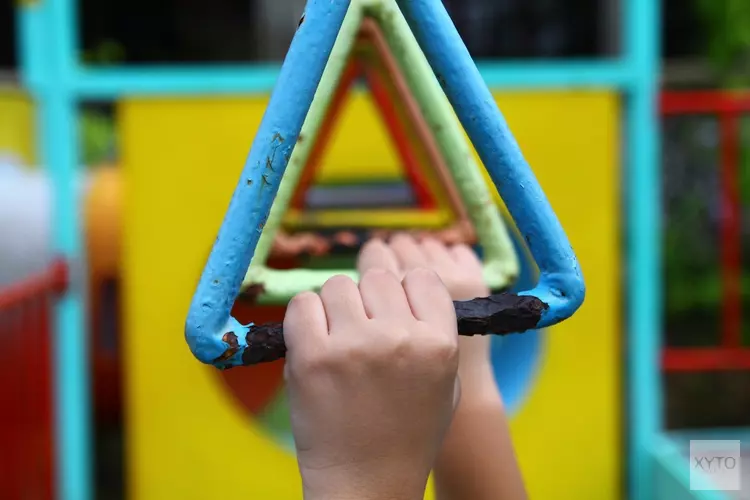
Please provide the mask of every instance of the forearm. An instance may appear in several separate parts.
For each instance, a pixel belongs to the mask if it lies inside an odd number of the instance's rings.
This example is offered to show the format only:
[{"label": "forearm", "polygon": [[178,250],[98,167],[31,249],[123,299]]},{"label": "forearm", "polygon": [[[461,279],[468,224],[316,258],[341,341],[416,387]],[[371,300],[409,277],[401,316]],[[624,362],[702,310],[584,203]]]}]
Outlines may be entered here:
[{"label": "forearm", "polygon": [[508,423],[500,395],[492,383],[492,387],[472,388],[473,393],[463,395],[447,437],[444,442],[434,470],[435,485],[438,500],[519,500],[527,498],[522,476],[515,455]]}]

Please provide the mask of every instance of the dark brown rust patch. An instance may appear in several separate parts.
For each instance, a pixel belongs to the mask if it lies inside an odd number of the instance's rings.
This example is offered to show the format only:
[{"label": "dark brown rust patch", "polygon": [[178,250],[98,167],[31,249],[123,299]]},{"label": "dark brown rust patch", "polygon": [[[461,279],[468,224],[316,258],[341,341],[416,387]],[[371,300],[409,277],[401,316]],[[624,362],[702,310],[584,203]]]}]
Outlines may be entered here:
[{"label": "dark brown rust patch", "polygon": [[286,349],[283,333],[283,325],[280,323],[267,323],[269,324],[251,326],[246,337],[248,347],[243,351],[242,360],[244,365],[253,365],[266,362],[271,362],[285,357]]},{"label": "dark brown rust patch", "polygon": [[522,332],[536,328],[541,318],[542,312],[549,308],[548,304],[533,296],[521,296],[507,292],[470,300],[454,302],[458,325],[458,331],[460,335],[467,336],[492,334],[499,335]]},{"label": "dark brown rust patch", "polygon": [[247,185],[250,186],[254,183],[253,182],[251,179],[247,179],[246,182]]},{"label": "dark brown rust patch", "polygon": [[237,336],[232,332],[226,332],[222,338],[223,341],[227,343],[230,347],[220,356],[214,360],[214,363],[221,362],[226,360],[230,358],[238,352],[240,348],[238,342]]},{"label": "dark brown rust patch", "polygon": [[[541,318],[542,312],[550,306],[535,297],[504,292],[466,301],[454,302],[457,318],[458,334],[464,336],[485,335],[489,334],[500,335],[527,331],[536,328]],[[242,355],[243,365],[250,365],[272,361],[285,357],[286,351],[284,340],[282,323],[269,323],[250,327],[246,339],[248,345]]]}]

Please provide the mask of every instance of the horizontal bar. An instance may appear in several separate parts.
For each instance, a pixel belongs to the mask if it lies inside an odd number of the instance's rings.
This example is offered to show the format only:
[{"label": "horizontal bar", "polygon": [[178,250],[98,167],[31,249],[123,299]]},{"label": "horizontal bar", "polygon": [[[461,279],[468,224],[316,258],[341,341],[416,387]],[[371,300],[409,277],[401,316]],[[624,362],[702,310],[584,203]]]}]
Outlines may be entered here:
[{"label": "horizontal bar", "polygon": [[722,348],[668,348],[663,350],[662,359],[662,368],[668,372],[694,372],[740,370],[750,370],[750,348],[736,348],[732,349]]},{"label": "horizontal bar", "polygon": [[[275,85],[280,66],[276,64],[253,64],[251,65],[137,66],[100,68],[90,67],[79,68],[73,75],[73,89],[79,98],[109,100],[131,95],[226,94],[269,93]],[[618,60],[552,61],[527,62],[478,62],[480,72],[489,87],[496,89],[522,88],[545,89],[592,87],[628,89],[634,74],[626,63]]]},{"label": "horizontal bar", "polygon": [[438,229],[451,223],[453,215],[449,209],[430,210],[407,208],[393,208],[376,210],[371,208],[357,210],[339,209],[304,211],[290,209],[284,217],[284,226],[294,228],[315,228],[338,227],[407,229],[412,228],[425,228]]},{"label": "horizontal bar", "polygon": [[717,440],[721,441],[730,440],[740,440],[744,446],[750,445],[750,427],[731,427],[729,428],[687,428],[676,430],[668,430],[665,434],[679,446],[689,446],[689,440]]},{"label": "horizontal bar", "polygon": [[48,293],[59,294],[63,292],[67,286],[68,278],[68,271],[66,263],[63,259],[56,259],[42,272],[38,273],[10,286],[0,289],[0,312],[5,309],[12,308],[27,300],[29,300]]},{"label": "horizontal bar", "polygon": [[[652,460],[644,460],[653,474],[652,480],[647,484],[640,485],[639,492],[648,492],[650,498],[664,498],[668,495],[682,494],[679,498],[692,498],[698,500],[729,500],[729,498],[720,491],[714,491],[710,488],[711,482],[702,474],[690,474],[690,467],[686,467],[688,455],[683,446],[664,434],[659,434],[647,444],[647,451]],[[663,487],[662,473],[671,479],[671,484],[676,485],[667,488]]]},{"label": "horizontal bar", "polygon": [[721,113],[743,113],[750,112],[750,92],[708,91],[676,91],[674,92],[662,92],[660,99],[661,113],[665,115],[700,113],[708,113],[712,114]]},{"label": "horizontal bar", "polygon": [[75,93],[81,98],[108,100],[133,95],[236,94],[259,93],[269,93],[275,85],[281,65],[273,64],[266,65],[242,66],[207,65],[201,66],[146,66],[91,68],[82,68],[75,72],[73,84]]}]

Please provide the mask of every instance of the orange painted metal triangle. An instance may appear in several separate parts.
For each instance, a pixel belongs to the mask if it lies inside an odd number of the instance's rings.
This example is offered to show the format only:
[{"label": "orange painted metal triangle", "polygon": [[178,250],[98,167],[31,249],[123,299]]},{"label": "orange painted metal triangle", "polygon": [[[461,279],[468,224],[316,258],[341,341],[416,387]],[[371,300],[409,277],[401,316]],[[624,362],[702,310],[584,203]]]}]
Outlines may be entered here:
[{"label": "orange painted metal triangle", "polygon": [[[468,214],[434,138],[410,89],[377,23],[367,17],[362,24],[356,45],[350,56],[350,60],[340,80],[327,113],[291,201],[290,208],[304,211],[305,194],[312,185],[334,127],[354,83],[360,75],[365,78],[376,106],[397,151],[406,175],[412,187],[419,208],[426,210],[440,208],[438,198],[449,201],[450,207],[459,223],[468,221]],[[428,176],[428,168],[434,172],[434,177]]]}]

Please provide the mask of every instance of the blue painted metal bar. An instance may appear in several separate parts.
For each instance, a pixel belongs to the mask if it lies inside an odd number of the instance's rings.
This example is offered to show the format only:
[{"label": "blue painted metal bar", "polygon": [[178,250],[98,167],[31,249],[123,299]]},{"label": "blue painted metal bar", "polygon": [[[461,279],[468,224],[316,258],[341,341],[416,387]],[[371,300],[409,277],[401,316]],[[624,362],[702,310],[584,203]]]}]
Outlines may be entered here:
[{"label": "blue painted metal bar", "polygon": [[565,233],[531,170],[446,10],[441,0],[402,0],[398,3],[470,138],[529,248],[540,270],[539,281],[535,289],[520,293],[537,297],[550,306],[543,313],[538,327],[545,327],[558,323],[573,314],[584,300],[585,286],[578,262]]},{"label": "blue painted metal bar", "polygon": [[48,34],[44,25],[44,4],[36,3],[34,4],[26,5],[16,10],[17,34],[17,49],[21,81],[24,87],[32,92],[41,85],[45,68],[44,53],[36,49],[39,45],[43,46],[50,43],[47,39]]},{"label": "blue painted metal bar", "polygon": [[82,272],[82,249],[77,184],[74,180],[77,163],[77,125],[75,101],[71,95],[59,90],[47,90],[41,94],[37,103],[41,132],[42,163],[48,168],[54,191],[53,241],[55,254],[63,256],[71,269],[72,279],[67,291],[57,304],[54,335],[54,380],[55,394],[57,490],[61,500],[88,500],[92,498],[91,449],[91,409],[88,340],[84,309]]},{"label": "blue painted metal bar", "polygon": [[634,85],[627,97],[627,147],[625,151],[627,163],[628,300],[628,329],[630,345],[628,350],[630,434],[629,450],[630,498],[641,500],[653,498],[653,469],[650,449],[663,427],[661,363],[662,289],[661,276],[661,187],[659,142],[660,132],[657,101],[660,72],[660,3],[652,0],[630,0],[625,3],[624,58],[634,71]]},{"label": "blue painted metal bar", "polygon": [[[77,71],[74,86],[81,97],[96,99],[114,99],[130,95],[229,94],[268,93],[273,89],[278,77],[279,65],[275,64],[219,66],[206,65],[165,67],[161,66],[147,67],[134,66],[98,68],[82,67]],[[481,74],[487,85],[494,89],[555,89],[577,87],[617,88],[622,89],[629,85],[632,73],[622,61],[592,60],[588,61],[544,61],[523,63],[479,62],[478,66]]]},{"label": "blue painted metal bar", "polygon": [[89,363],[81,270],[82,263],[82,246],[76,173],[78,163],[77,102],[71,83],[75,56],[75,18],[71,0],[47,0],[22,6],[18,14],[20,22],[19,49],[22,61],[22,80],[36,101],[38,139],[37,143],[38,157],[48,170],[53,189],[52,239],[53,251],[64,258],[70,267],[72,279],[69,288],[56,305],[54,324],[54,367],[56,482],[57,497],[63,500],[89,500],[92,496],[93,484],[91,470],[91,417]]},{"label": "blue painted metal bar", "polygon": [[[287,165],[349,6],[351,0],[309,0],[306,7],[305,20],[296,32],[280,72],[279,78],[252,146],[248,158],[206,265],[191,304],[185,328],[186,339],[194,355],[203,363],[210,363],[224,354],[231,346],[222,338],[225,332],[234,332],[243,348],[248,329],[230,316],[230,311],[252,258],[256,246]],[[256,230],[236,231],[249,226]]]}]

